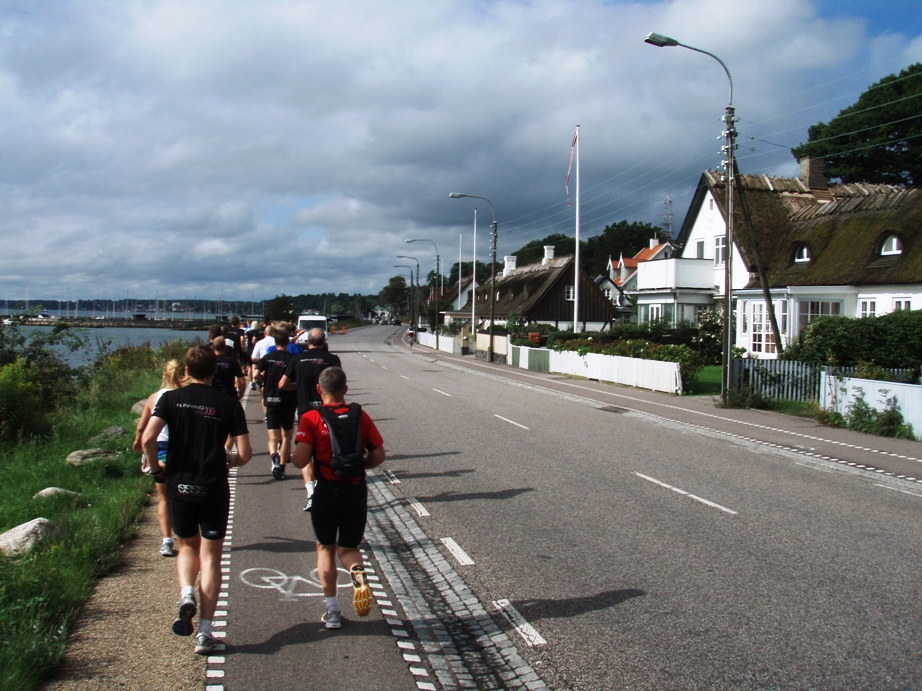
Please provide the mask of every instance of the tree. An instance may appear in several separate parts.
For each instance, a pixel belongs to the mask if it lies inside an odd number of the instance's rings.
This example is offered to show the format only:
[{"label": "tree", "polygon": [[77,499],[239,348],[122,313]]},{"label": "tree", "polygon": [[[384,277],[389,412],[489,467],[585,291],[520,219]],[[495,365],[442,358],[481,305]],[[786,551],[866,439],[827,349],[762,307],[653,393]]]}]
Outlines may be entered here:
[{"label": "tree", "polygon": [[388,285],[380,292],[379,297],[380,301],[386,306],[390,307],[393,311],[397,311],[407,300],[408,293],[406,281],[403,276],[395,276],[390,279]]},{"label": "tree", "polygon": [[616,261],[622,254],[626,257],[632,257],[643,248],[648,247],[651,239],[655,238],[659,240],[663,239],[662,229],[647,223],[622,221],[606,226],[601,234],[591,237],[587,240],[585,250],[581,256],[581,263],[593,277],[606,272],[609,256]]},{"label": "tree", "polygon": [[795,158],[813,157],[825,159],[828,176],[847,182],[859,182],[913,186],[922,183],[922,151],[919,140],[922,135],[922,63],[915,63],[897,74],[888,76],[868,88],[853,105],[843,110],[828,123],[818,123],[808,129],[808,142],[792,149]]},{"label": "tree", "polygon": [[266,304],[265,315],[272,322],[279,321],[294,322],[297,316],[297,309],[289,296],[283,294],[274,298]]}]

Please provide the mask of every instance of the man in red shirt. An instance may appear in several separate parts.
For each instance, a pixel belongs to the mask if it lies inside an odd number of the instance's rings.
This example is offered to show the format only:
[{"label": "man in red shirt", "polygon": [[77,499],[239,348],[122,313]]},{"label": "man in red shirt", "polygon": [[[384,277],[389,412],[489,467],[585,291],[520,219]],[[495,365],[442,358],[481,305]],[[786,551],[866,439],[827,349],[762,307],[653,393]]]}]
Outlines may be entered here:
[{"label": "man in red shirt", "polygon": [[[372,598],[364,570],[359,546],[363,539],[367,518],[367,488],[364,469],[379,467],[385,460],[383,440],[373,421],[357,404],[345,404],[345,395],[348,390],[346,376],[342,368],[333,366],[322,370],[317,388],[322,400],[322,409],[311,409],[301,417],[298,427],[293,462],[300,469],[312,462],[317,483],[313,498],[311,518],[316,538],[318,573],[326,600],[326,611],[322,619],[328,629],[341,628],[341,617],[337,597],[337,576],[336,557],[350,572],[354,588],[353,605],[358,616],[366,616],[372,609]],[[349,452],[360,446],[362,459],[358,468],[351,467],[349,471],[334,468],[334,448],[330,432],[331,423],[335,428],[334,435],[342,451]]]}]

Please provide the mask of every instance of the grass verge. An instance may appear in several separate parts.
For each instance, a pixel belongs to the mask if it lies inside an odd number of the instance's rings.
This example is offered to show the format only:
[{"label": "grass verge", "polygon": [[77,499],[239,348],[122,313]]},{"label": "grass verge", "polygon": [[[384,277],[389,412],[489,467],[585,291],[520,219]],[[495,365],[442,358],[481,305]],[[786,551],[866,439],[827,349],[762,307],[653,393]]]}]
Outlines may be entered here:
[{"label": "grass verge", "polygon": [[[159,387],[158,371],[109,371],[94,379],[94,384],[79,394],[68,412],[56,415],[54,429],[48,437],[0,447],[0,485],[3,489],[3,501],[0,505],[0,533],[41,516],[50,520],[56,529],[30,554],[19,558],[0,557],[0,688],[9,691],[32,690],[62,662],[69,632],[98,577],[118,566],[122,547],[132,535],[152,482],[139,472],[139,457],[129,449],[136,417],[130,411],[132,405]],[[119,439],[92,445],[118,453],[115,461],[76,468],[64,462],[70,452],[90,446],[87,440],[113,425],[121,425],[129,434]],[[81,494],[83,499],[76,504],[64,499],[36,500],[31,497],[46,487],[58,487]]]}]

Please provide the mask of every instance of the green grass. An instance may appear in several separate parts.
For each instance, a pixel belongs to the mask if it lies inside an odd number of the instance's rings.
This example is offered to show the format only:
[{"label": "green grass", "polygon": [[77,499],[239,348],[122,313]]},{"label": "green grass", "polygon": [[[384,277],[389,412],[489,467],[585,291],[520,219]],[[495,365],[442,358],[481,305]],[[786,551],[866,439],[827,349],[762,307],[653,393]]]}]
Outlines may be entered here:
[{"label": "green grass", "polygon": [[686,392],[687,395],[713,395],[720,396],[721,392],[721,377],[722,369],[720,365],[710,365],[702,368],[694,385],[691,391]]},{"label": "green grass", "polygon": [[[150,480],[139,473],[139,456],[130,450],[135,417],[130,411],[132,405],[158,387],[158,373],[108,372],[101,379],[106,383],[90,386],[63,414],[59,413],[49,438],[0,447],[0,487],[4,488],[0,516],[0,533],[37,517],[47,518],[56,526],[50,537],[29,554],[20,558],[0,557],[0,689],[30,691],[53,672],[63,658],[69,632],[96,579],[118,565],[123,544],[132,535],[150,489]],[[64,462],[71,451],[89,447],[88,439],[117,423],[129,433],[121,439],[97,445],[119,453],[116,461],[75,468]],[[58,487],[83,494],[83,501],[75,505],[66,499],[32,500],[33,495],[46,487]]]}]

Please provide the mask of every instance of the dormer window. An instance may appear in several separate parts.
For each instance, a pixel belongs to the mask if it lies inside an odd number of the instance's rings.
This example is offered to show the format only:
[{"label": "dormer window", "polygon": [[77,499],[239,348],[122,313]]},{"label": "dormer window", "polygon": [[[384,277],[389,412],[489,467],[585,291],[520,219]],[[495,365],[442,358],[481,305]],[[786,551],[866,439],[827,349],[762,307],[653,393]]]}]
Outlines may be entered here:
[{"label": "dormer window", "polygon": [[891,234],[885,238],[880,251],[881,256],[889,256],[900,255],[902,252],[902,244],[900,239],[896,234]]},{"label": "dormer window", "polygon": [[802,244],[795,248],[794,259],[794,263],[808,263],[811,259],[811,255],[809,246]]}]

